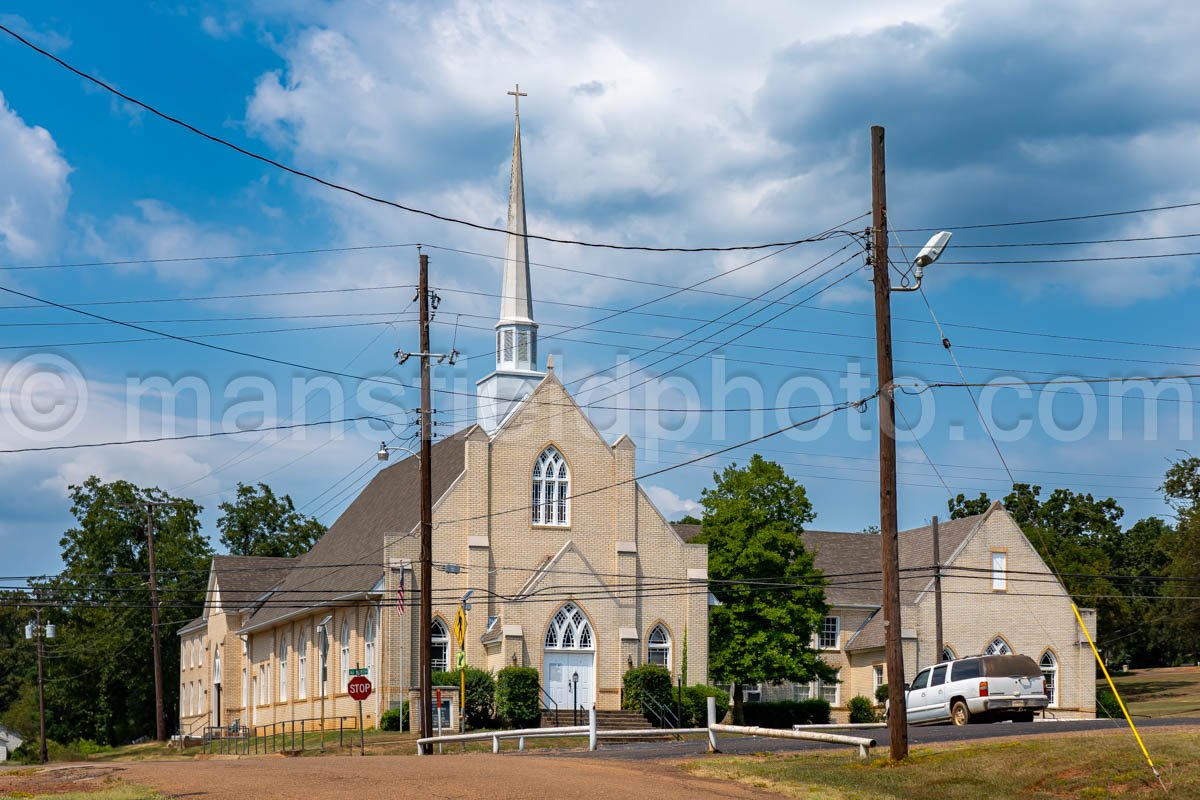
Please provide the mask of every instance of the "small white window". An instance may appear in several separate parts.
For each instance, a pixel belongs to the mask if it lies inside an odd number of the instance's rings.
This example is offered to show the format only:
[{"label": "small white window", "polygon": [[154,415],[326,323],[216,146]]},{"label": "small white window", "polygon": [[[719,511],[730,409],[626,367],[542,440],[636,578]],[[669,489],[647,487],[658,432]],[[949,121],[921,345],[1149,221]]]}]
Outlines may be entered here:
[{"label": "small white window", "polygon": [[340,691],[344,692],[348,690],[350,663],[350,629],[348,624],[344,622],[341,629],[340,646],[340,664],[341,676]]},{"label": "small white window", "polygon": [[648,640],[648,650],[647,657],[648,663],[659,665],[669,670],[671,666],[671,643],[669,634],[662,625],[656,625],[650,633]]},{"label": "small white window", "polygon": [[449,637],[445,624],[439,619],[434,619],[430,630],[431,642],[431,671],[449,671]]},{"label": "small white window", "polygon": [[299,638],[297,647],[298,653],[298,677],[297,686],[299,699],[306,699],[307,695],[307,642],[306,635],[302,633]]},{"label": "small white window", "polygon": [[883,664],[877,664],[873,666],[873,691],[878,691],[880,687],[884,685],[885,681],[885,672]]},{"label": "small white window", "polygon": [[1047,649],[1042,655],[1040,661],[1040,668],[1044,679],[1050,707],[1058,707],[1057,680],[1057,675],[1058,669],[1057,660],[1053,652]]},{"label": "small white window", "polygon": [[820,698],[827,701],[832,708],[838,706],[838,691],[840,684],[837,682],[825,682],[819,679],[809,682],[809,698],[814,699]]},{"label": "small white window", "polygon": [[279,645],[279,702],[286,702],[288,690],[287,682],[288,676],[288,652],[286,640],[281,638]]},{"label": "small white window", "polygon": [[1007,591],[1007,551],[994,550],[991,554],[992,568],[992,591]]},{"label": "small white window", "polygon": [[377,615],[376,611],[372,611],[368,614],[367,625],[364,640],[364,661],[368,679],[374,682],[375,678],[375,672],[374,670],[375,662]]},{"label": "small white window", "polygon": [[840,631],[840,617],[836,616],[826,616],[823,621],[822,628],[818,635],[818,647],[821,649],[837,649],[839,645]]}]

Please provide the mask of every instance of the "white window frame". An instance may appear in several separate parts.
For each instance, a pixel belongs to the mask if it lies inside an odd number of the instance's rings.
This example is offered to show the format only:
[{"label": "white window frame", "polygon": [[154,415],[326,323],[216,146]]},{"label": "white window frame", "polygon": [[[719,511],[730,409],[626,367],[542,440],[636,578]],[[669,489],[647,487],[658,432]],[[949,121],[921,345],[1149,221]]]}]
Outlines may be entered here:
[{"label": "white window frame", "polygon": [[1008,551],[1003,549],[993,549],[991,552],[991,570],[992,584],[991,588],[993,592],[1008,592],[1008,571],[1007,567]]},{"label": "white window frame", "polygon": [[378,612],[373,610],[368,613],[367,625],[364,640],[364,660],[368,679],[374,682],[375,677],[376,644]]},{"label": "white window frame", "polygon": [[[1039,667],[1043,675],[1045,681],[1049,675],[1051,690],[1049,697],[1049,707],[1056,708],[1059,706],[1059,683],[1058,679],[1059,671],[1059,663],[1057,657],[1051,649],[1047,648],[1042,654],[1039,660]],[[1051,662],[1048,666],[1045,662],[1048,656]]]},{"label": "white window frame", "polygon": [[[840,691],[841,682],[825,683],[818,678],[808,683],[809,690],[808,695],[810,699],[824,699],[829,703],[831,708],[839,707]],[[832,698],[826,695],[832,688]]]},{"label": "white window frame", "polygon": [[288,672],[288,646],[286,638],[281,638],[279,645],[279,698],[280,702],[286,702],[288,698],[288,688],[287,684]]},{"label": "white window frame", "polygon": [[299,639],[299,643],[297,647],[298,655],[298,678],[297,685],[298,699],[302,700],[307,698],[307,639],[306,634],[301,633]]},{"label": "white window frame", "polygon": [[1000,636],[996,636],[984,650],[984,655],[1011,655],[1013,651],[1007,640]]},{"label": "white window frame", "polygon": [[347,621],[343,621],[340,637],[340,671],[341,675],[340,692],[347,692],[350,676],[349,672],[350,668],[350,626]]},{"label": "white window frame", "polygon": [[[450,644],[449,633],[444,621],[439,618],[434,618],[430,632],[431,647],[430,652],[431,671],[449,671],[450,661]],[[441,658],[437,655],[439,651],[443,654]]]},{"label": "white window frame", "polygon": [[873,695],[882,686],[886,683],[885,676],[885,664],[875,664],[873,667]]},{"label": "white window frame", "polygon": [[[647,638],[647,663],[661,666],[668,670],[672,670],[672,642],[670,634],[664,625],[657,623],[650,632]],[[656,641],[656,634],[661,637]]]},{"label": "white window frame", "polygon": [[[821,629],[815,635],[817,648],[825,650],[839,650],[841,629],[840,628],[840,617],[830,615],[823,618]],[[830,623],[832,620],[832,634],[830,630]]]},{"label": "white window frame", "polygon": [[539,455],[533,466],[531,481],[531,523],[540,526],[567,527],[570,525],[570,468],[565,457],[559,449],[553,445],[549,445]]}]

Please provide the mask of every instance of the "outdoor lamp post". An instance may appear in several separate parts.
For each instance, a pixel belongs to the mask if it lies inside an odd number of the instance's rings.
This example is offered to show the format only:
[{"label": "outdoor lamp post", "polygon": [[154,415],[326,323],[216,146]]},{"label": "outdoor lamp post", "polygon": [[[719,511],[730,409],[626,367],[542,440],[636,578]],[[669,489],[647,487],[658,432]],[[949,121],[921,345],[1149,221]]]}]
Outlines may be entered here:
[{"label": "outdoor lamp post", "polygon": [[577,690],[579,678],[579,674],[576,670],[572,675],[571,681],[572,685],[573,701],[573,725],[578,725],[578,713]]}]

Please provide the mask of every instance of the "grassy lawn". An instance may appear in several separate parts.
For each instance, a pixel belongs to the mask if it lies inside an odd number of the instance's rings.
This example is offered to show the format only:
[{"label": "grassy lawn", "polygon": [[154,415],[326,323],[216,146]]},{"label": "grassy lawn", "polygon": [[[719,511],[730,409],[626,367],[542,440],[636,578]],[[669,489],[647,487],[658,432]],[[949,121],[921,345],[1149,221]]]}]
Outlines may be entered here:
[{"label": "grassy lawn", "polygon": [[38,800],[166,800],[165,796],[148,788],[142,788],[133,786],[121,785],[86,793],[75,792],[48,794],[36,794],[19,791],[9,794],[0,794],[0,799],[19,798]]},{"label": "grassy lawn", "polygon": [[[1200,666],[1138,670],[1112,677],[1131,714],[1157,717],[1173,715],[1182,716],[1189,714],[1200,716]],[[1102,677],[1097,685],[1098,689],[1107,687]],[[1119,710],[1114,708],[1114,714],[1119,714]]]},{"label": "grassy lawn", "polygon": [[[910,760],[894,766],[884,758],[861,763],[843,751],[798,754],[716,758],[684,763],[680,766],[691,774],[737,781],[790,796],[826,800],[837,798],[895,798],[899,800],[973,800],[977,798],[1044,797],[1051,798],[1164,797],[1131,737],[1127,733],[1093,734],[974,745],[926,746],[914,749]],[[1174,798],[1200,798],[1200,734],[1153,733],[1144,738]]]}]

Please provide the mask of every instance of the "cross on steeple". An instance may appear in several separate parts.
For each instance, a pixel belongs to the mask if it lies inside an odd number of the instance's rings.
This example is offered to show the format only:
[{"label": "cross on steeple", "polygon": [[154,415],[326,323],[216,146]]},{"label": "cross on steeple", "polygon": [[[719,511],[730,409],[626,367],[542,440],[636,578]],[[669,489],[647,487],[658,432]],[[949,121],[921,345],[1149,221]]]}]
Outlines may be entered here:
[{"label": "cross on steeple", "polygon": [[519,98],[523,96],[528,96],[527,93],[520,92],[519,87],[519,82],[515,86],[515,90],[507,92],[507,95],[514,96],[515,110],[516,116],[519,116]]}]

